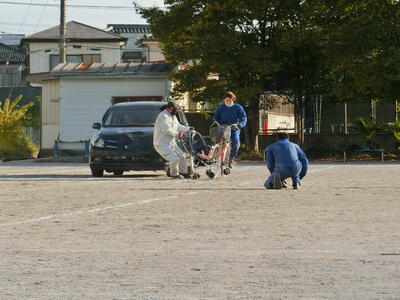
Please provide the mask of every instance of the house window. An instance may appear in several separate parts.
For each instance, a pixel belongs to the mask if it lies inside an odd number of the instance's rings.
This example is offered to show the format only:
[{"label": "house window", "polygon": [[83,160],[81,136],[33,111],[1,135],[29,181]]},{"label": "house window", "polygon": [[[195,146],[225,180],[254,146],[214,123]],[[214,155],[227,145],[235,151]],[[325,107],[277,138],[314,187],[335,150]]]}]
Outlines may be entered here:
[{"label": "house window", "polygon": [[142,58],[142,52],[140,51],[124,51],[122,55],[122,61],[126,63],[129,62],[141,62]]},{"label": "house window", "polygon": [[18,66],[12,66],[10,67],[0,68],[0,87],[7,87],[18,86],[21,80],[21,71],[19,71]]},{"label": "house window", "polygon": [[[82,63],[89,64],[94,63],[101,62],[101,55],[99,54],[84,54],[82,55],[67,55],[67,63]],[[50,70],[51,70],[56,66],[59,64],[59,55],[50,55]]]},{"label": "house window", "polygon": [[161,101],[163,100],[163,96],[119,96],[115,97],[112,97],[112,104],[114,104],[124,102],[128,102],[147,101]]},{"label": "house window", "polygon": [[82,55],[82,62],[85,64],[100,63],[101,61],[101,55],[99,54],[86,54]]}]

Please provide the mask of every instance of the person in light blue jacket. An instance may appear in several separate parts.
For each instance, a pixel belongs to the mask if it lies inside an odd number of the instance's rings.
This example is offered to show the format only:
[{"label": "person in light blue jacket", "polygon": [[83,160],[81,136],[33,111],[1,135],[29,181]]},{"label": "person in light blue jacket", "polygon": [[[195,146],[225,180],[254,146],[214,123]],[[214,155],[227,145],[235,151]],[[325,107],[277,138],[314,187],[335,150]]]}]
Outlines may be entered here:
[{"label": "person in light blue jacket", "polygon": [[231,92],[227,92],[224,97],[224,102],[218,106],[212,119],[222,125],[231,125],[231,150],[229,163],[229,167],[233,169],[235,159],[237,157],[240,145],[240,129],[246,125],[247,121],[247,116],[243,108],[240,104],[234,103],[236,96]]},{"label": "person in light blue jacket", "polygon": [[271,174],[264,183],[265,189],[281,189],[282,187],[286,187],[284,180],[288,178],[292,178],[293,189],[300,189],[300,180],[306,175],[308,168],[308,159],[304,153],[298,145],[289,141],[289,134],[282,132],[278,134],[278,141],[269,146],[266,152],[266,158],[267,166]]}]

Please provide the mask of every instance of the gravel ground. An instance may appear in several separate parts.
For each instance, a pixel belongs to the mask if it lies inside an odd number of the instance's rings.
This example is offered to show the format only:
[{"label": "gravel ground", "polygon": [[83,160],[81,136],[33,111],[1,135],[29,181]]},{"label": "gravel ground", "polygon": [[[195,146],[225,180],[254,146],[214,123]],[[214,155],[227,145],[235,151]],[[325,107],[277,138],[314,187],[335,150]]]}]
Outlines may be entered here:
[{"label": "gravel ground", "polygon": [[211,180],[204,175],[198,180],[171,180],[161,172],[131,172],[121,177],[109,176],[93,179],[86,164],[34,163],[30,161],[0,163],[0,299],[7,299],[400,299],[400,163],[330,163],[311,164],[309,173],[302,183],[302,189],[265,190],[262,183],[267,175],[265,166],[261,163],[238,164],[230,176]]}]

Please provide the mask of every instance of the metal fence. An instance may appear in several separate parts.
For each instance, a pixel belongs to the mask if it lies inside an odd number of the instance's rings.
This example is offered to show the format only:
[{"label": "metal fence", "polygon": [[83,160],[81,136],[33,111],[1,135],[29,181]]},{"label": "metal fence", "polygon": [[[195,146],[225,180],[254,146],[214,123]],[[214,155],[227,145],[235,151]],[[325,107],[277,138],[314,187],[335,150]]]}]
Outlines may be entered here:
[{"label": "metal fence", "polygon": [[380,103],[373,101],[369,103],[361,102],[336,103],[325,101],[320,97],[316,97],[306,104],[305,120],[305,128],[307,133],[324,133],[341,134],[346,132],[350,134],[354,133],[353,124],[354,121],[359,118],[364,118],[379,123],[393,123],[399,121],[399,107],[398,103]]}]

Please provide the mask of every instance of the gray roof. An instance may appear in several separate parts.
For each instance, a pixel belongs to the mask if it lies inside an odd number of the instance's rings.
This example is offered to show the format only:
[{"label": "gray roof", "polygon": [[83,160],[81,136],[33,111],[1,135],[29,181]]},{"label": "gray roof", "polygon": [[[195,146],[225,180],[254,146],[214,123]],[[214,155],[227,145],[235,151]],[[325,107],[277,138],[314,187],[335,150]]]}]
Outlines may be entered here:
[{"label": "gray roof", "polygon": [[148,34],[152,31],[150,31],[150,26],[147,24],[108,24],[107,27],[112,27],[111,32],[118,33],[131,33]]},{"label": "gray roof", "polygon": [[146,62],[144,63],[101,63],[85,64],[79,63],[60,64],[53,69],[49,74],[50,76],[61,77],[112,77],[155,77],[159,76],[163,77],[173,70],[173,66],[165,62]]},{"label": "gray roof", "polygon": [[22,34],[0,34],[0,43],[11,46],[15,46],[20,44],[21,39],[26,35]]},{"label": "gray roof", "polygon": [[[71,21],[66,23],[66,35],[67,41],[121,41],[127,41],[127,39],[115,33],[109,32],[87,25],[75,21]],[[30,42],[34,41],[38,42],[55,41],[59,41],[59,25],[31,35],[30,35],[22,39],[22,42]]]},{"label": "gray roof", "polygon": [[25,60],[25,54],[22,52],[14,48],[1,43],[0,44],[0,62],[21,63]]}]

